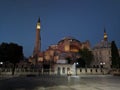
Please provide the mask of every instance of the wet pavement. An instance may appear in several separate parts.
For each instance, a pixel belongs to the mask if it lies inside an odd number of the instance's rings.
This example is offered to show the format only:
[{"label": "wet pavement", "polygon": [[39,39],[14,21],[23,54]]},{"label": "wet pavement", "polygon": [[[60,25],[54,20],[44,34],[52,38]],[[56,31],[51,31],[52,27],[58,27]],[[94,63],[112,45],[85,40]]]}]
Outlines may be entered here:
[{"label": "wet pavement", "polygon": [[103,75],[89,75],[73,76],[68,76],[70,77],[64,76],[51,76],[45,75],[42,75],[38,76],[26,76],[28,77],[23,76],[10,78],[2,79],[0,81],[0,90],[120,90],[120,76]]}]

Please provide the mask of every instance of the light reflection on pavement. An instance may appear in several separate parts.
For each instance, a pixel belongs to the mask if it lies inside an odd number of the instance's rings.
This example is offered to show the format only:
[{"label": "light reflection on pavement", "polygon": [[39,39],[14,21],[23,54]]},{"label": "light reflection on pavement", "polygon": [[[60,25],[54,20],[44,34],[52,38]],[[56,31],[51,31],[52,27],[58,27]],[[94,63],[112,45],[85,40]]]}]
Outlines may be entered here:
[{"label": "light reflection on pavement", "polygon": [[59,76],[52,76],[44,75],[46,76],[41,75],[43,76],[31,77],[17,77],[6,79],[4,79],[0,80],[0,90],[119,90],[120,86],[120,77],[107,75],[99,76],[101,75],[91,75],[75,76],[68,76],[70,77],[64,76],[66,77],[62,76],[63,77]]}]

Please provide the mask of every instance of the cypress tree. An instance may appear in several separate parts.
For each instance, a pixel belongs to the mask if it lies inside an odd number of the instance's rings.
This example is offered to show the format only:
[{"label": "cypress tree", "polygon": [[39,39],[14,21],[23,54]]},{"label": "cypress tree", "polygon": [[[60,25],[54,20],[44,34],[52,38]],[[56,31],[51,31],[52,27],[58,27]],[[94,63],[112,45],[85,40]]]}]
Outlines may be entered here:
[{"label": "cypress tree", "polygon": [[115,43],[115,41],[112,41],[111,46],[111,54],[112,66],[114,68],[118,68],[120,65],[120,61],[118,49]]}]

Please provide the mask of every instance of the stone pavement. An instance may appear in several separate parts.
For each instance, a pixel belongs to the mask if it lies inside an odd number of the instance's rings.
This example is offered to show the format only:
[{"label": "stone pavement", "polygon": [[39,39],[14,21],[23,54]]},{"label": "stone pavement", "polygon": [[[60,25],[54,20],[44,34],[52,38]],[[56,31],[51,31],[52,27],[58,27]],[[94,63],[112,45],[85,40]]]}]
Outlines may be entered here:
[{"label": "stone pavement", "polygon": [[0,80],[0,90],[120,90],[120,77],[116,76],[106,75],[89,75],[75,76],[67,77],[61,76],[63,77],[59,76],[47,76],[47,75],[45,76],[41,75],[43,76],[35,77],[16,77],[8,79],[2,80]]},{"label": "stone pavement", "polygon": [[19,77],[17,75],[11,76],[13,75],[0,75],[0,80],[11,79],[9,78]]}]

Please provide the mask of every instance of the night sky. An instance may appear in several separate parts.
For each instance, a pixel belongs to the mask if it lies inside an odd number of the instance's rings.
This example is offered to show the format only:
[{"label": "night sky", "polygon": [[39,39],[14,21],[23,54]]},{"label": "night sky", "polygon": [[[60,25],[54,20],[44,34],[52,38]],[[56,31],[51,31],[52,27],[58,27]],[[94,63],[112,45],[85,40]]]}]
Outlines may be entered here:
[{"label": "night sky", "polygon": [[58,41],[67,36],[71,36],[81,41],[82,42],[88,40],[90,40],[91,46],[93,47],[99,42],[103,39],[103,34],[104,28],[105,26],[108,36],[108,40],[110,41],[115,40],[116,44],[120,49],[120,0],[0,0],[0,43],[5,42],[9,43],[12,42],[16,43],[23,46],[24,51],[24,55],[28,57],[28,56],[32,55],[33,49],[34,49],[36,30],[36,24],[38,20],[39,16],[41,20],[41,34],[42,46],[42,50],[47,50],[48,46],[53,44],[57,44]]}]

